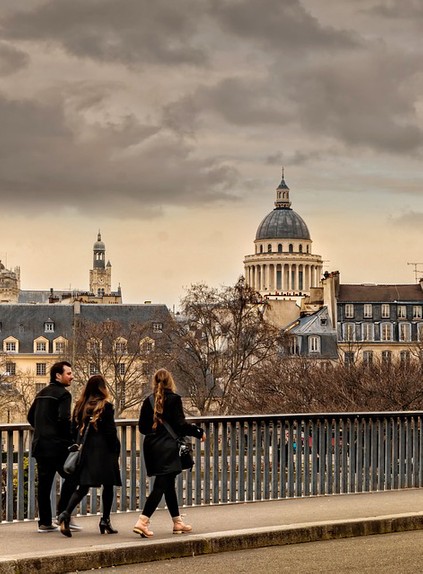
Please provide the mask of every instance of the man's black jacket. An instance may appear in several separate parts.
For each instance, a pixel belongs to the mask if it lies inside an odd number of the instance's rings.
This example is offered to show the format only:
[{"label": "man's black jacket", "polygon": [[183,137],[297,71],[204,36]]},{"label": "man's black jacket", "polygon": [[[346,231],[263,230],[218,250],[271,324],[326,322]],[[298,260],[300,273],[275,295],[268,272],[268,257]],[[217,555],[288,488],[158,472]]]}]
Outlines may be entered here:
[{"label": "man's black jacket", "polygon": [[68,446],[72,443],[71,428],[71,395],[61,383],[57,382],[52,382],[37,394],[29,410],[27,420],[34,429],[33,448],[32,453],[35,458],[43,457],[54,458],[58,457],[61,458],[66,456]]}]

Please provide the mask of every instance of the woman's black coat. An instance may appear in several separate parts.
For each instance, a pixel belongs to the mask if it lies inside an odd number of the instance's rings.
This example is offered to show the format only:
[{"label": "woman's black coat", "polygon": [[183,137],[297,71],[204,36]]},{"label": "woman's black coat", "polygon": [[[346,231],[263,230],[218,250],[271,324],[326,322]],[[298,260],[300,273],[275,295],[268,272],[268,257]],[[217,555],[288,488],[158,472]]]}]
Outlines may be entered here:
[{"label": "woman's black coat", "polygon": [[113,405],[107,402],[101,416],[97,421],[97,431],[91,423],[82,452],[79,479],[79,484],[89,486],[112,485],[121,486],[121,480],[118,461],[120,449],[120,444],[114,419],[114,410]]},{"label": "woman's black coat", "polygon": [[[153,429],[153,407],[148,396],[144,401],[141,408],[139,420],[139,429],[141,433],[145,435],[143,446],[144,459],[148,476],[153,476],[169,474],[179,474],[182,470],[178,449],[175,439],[171,436],[163,425],[159,423],[155,431]],[[185,418],[181,397],[177,394],[165,389],[165,394],[162,419],[168,422],[178,436],[184,436],[186,435],[201,438],[203,434],[203,430],[196,425],[188,423]]]}]

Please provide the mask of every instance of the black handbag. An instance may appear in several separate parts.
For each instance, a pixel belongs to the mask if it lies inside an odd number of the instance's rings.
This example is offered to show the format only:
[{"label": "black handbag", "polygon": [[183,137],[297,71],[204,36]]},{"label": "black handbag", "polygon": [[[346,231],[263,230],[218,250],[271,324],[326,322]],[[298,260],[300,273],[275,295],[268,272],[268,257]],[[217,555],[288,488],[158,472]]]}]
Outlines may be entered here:
[{"label": "black handbag", "polygon": [[75,473],[78,469],[80,462],[83,448],[88,432],[90,426],[90,422],[88,422],[81,441],[73,444],[68,449],[69,453],[64,463],[63,467],[64,473],[71,475]]},{"label": "black handbag", "polygon": [[[178,436],[174,431],[170,425],[165,420],[161,420],[161,422],[173,439],[175,439],[177,446],[182,468],[184,470],[191,470],[194,465],[194,461],[192,445],[189,439],[183,436]],[[154,400],[153,396],[150,396],[150,402],[152,406],[154,412]]]}]

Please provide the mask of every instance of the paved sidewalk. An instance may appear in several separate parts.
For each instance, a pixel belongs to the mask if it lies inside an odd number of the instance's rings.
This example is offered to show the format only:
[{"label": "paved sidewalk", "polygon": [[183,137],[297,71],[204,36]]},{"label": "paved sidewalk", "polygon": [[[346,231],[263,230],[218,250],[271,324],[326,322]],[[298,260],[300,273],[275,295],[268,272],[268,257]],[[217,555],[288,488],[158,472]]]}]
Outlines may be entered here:
[{"label": "paved sidewalk", "polygon": [[0,574],[36,573],[55,574],[123,564],[138,563],[170,558],[269,546],[419,529],[423,529],[423,489],[409,489],[400,491],[330,496],[214,506],[205,506],[182,509],[187,521],[193,525],[193,534],[176,536],[172,534],[172,523],[166,510],[158,510],[153,517],[151,528],[154,532],[154,538],[146,540],[132,532],[132,527],[138,518],[138,512],[112,514],[112,525],[120,531],[117,535],[100,535],[98,529],[99,516],[78,517],[77,522],[83,527],[83,531],[74,533],[70,540],[59,533],[37,533],[36,521],[0,524]]}]

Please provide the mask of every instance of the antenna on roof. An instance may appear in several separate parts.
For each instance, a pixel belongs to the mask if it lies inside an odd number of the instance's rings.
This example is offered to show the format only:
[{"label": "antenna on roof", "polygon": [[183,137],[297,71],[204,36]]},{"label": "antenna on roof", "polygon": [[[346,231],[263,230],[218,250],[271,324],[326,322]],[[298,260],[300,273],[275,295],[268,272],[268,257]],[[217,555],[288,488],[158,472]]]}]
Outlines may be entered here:
[{"label": "antenna on roof", "polygon": [[418,269],[418,266],[423,264],[422,262],[407,262],[407,265],[411,265],[415,267],[414,268],[415,282],[418,283],[418,275],[419,273],[423,273],[423,269]]}]

